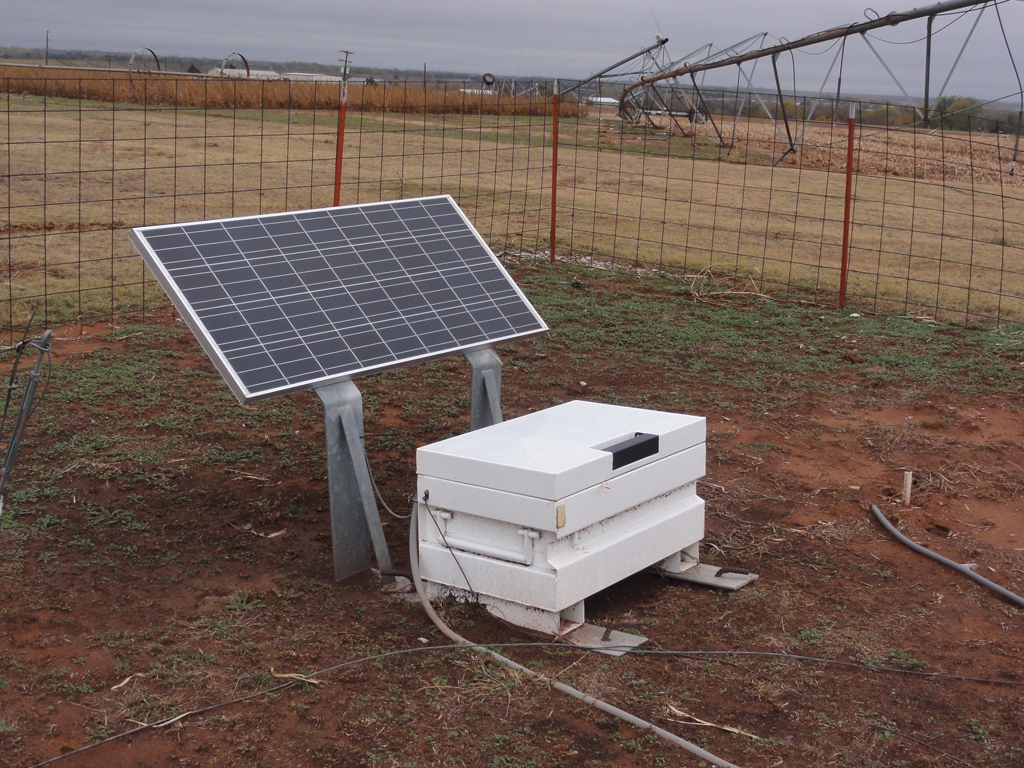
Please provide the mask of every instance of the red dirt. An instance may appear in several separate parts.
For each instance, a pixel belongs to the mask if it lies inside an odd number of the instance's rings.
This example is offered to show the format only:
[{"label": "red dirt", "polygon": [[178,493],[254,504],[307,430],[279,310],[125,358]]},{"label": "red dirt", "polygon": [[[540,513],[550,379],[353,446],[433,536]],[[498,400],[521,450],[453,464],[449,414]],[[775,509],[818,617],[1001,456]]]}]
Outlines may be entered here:
[{"label": "red dirt", "polygon": [[[381,592],[372,577],[336,584],[331,580],[322,422],[287,404],[235,408],[234,427],[199,421],[179,436],[178,454],[161,466],[138,466],[147,479],[130,481],[127,466],[104,480],[105,455],[69,466],[40,453],[60,440],[117,430],[157,442],[163,407],[106,422],[95,406],[50,404],[65,411],[28,439],[8,494],[43,468],[74,474],[74,492],[38,501],[24,518],[57,520],[19,544],[12,529],[0,531],[3,624],[0,628],[0,764],[24,768],[159,718],[215,704],[282,682],[272,674],[310,672],[384,651],[444,644],[417,605]],[[603,626],[633,626],[650,638],[649,648],[774,651],[1020,682],[1021,611],[960,576],[892,542],[866,510],[875,502],[912,538],[1014,590],[1024,592],[1023,470],[1024,419],[1018,399],[954,395],[937,383],[912,405],[865,406],[853,397],[795,402],[774,413],[703,403],[708,421],[708,473],[700,491],[708,501],[706,559],[758,571],[761,579],[733,597],[640,574],[586,601],[588,620]],[[539,684],[510,676],[470,653],[447,652],[394,657],[318,676],[322,683],[253,698],[78,753],[57,765],[212,766],[484,765],[488,766],[693,765],[697,759]],[[512,647],[507,654],[671,730],[742,766],[1024,766],[1024,719],[1019,688],[758,658],[641,656],[615,660],[572,650]],[[506,418],[576,396],[604,400],[649,389],[644,370],[604,378],[597,373],[606,362],[535,352],[524,342],[503,349]],[[414,368],[399,388],[365,382],[364,397],[376,400],[367,433],[404,435],[419,445],[464,428],[469,414],[451,413],[431,421],[402,407],[427,376]],[[180,335],[165,346],[172,366],[156,380],[170,391],[190,388],[202,403],[226,389],[190,336]],[[369,452],[388,504],[403,511],[415,476],[413,445],[378,445]],[[132,340],[101,337],[108,328],[76,328],[56,333],[54,365],[73,370],[99,349],[130,357]],[[480,642],[525,642],[530,638],[466,607],[446,606],[445,615],[459,631]],[[202,451],[217,443],[235,451],[259,445],[260,459],[234,467],[202,463]],[[405,570],[405,523],[384,516],[390,549]],[[670,708],[759,736],[758,741],[717,728],[684,724]],[[442,373],[468,392],[468,366],[457,360],[440,363]],[[527,388],[516,363],[538,367],[545,392]],[[113,526],[110,510],[129,510],[148,529]],[[916,473],[911,506],[899,504],[905,467]],[[745,403],[746,392],[722,391],[727,402]],[[650,407],[673,409],[665,395],[651,397]]]}]

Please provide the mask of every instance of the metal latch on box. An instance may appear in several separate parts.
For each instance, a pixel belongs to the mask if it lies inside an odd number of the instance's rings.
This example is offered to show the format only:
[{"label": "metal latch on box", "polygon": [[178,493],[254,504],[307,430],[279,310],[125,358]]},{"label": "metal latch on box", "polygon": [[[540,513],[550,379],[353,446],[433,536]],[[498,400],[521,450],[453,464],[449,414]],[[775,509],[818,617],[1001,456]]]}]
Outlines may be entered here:
[{"label": "metal latch on box", "polygon": [[[514,563],[529,566],[533,564],[535,550],[533,543],[541,537],[540,532],[529,529],[520,529],[516,532],[523,537],[523,548],[521,552],[488,545],[482,543],[454,537],[441,533],[437,540],[440,545],[448,549],[457,550]],[[437,515],[446,521],[452,518],[451,513],[441,512]]]}]

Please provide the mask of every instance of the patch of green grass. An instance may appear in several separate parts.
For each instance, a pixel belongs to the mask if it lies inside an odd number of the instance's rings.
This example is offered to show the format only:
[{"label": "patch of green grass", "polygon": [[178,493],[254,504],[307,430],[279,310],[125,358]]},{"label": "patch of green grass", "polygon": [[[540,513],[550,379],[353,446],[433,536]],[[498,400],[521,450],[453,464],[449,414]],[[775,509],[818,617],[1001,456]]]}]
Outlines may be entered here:
[{"label": "patch of green grass", "polygon": [[225,609],[240,613],[253,611],[262,604],[250,589],[249,591],[239,592],[234,593],[228,596],[225,602]]},{"label": "patch of green grass", "polygon": [[923,671],[929,668],[929,664],[922,660],[915,658],[910,652],[903,649],[895,649],[890,652],[889,657],[892,662],[897,666],[901,668],[916,671]]},{"label": "patch of green grass", "polygon": [[969,737],[974,741],[983,743],[987,742],[997,729],[994,725],[984,723],[977,718],[972,717],[967,722],[969,733]]},{"label": "patch of green grass", "polygon": [[[938,383],[963,392],[1004,391],[1007,385],[1024,385],[1024,372],[1019,365],[1022,347],[1015,338],[983,330],[969,331],[941,324],[884,316],[851,318],[845,313],[771,301],[750,302],[725,295],[713,304],[678,300],[687,295],[687,284],[670,276],[649,275],[633,279],[633,290],[622,290],[623,277],[601,271],[561,265],[555,268],[535,266],[521,268],[515,275],[552,329],[548,341],[585,357],[594,355],[621,370],[636,366],[698,376],[703,388],[726,382],[750,391],[752,409],[771,410],[803,392],[819,392],[821,374],[842,368],[869,381],[901,386]],[[825,380],[824,386],[842,386]]]}]

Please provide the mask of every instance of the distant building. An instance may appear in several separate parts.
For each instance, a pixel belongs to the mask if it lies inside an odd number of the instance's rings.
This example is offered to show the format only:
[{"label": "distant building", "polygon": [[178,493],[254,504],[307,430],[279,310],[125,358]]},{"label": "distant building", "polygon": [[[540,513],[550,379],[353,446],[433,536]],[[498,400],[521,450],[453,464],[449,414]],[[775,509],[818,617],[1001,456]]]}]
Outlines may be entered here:
[{"label": "distant building", "polygon": [[221,68],[217,67],[209,70],[208,74],[221,77],[225,77],[260,80],[279,80],[282,76],[277,72],[266,70],[249,70],[248,72],[244,69]]},{"label": "distant building", "polygon": [[341,76],[334,76],[322,74],[306,73],[286,73],[281,76],[284,79],[299,81],[322,82],[342,82]]}]

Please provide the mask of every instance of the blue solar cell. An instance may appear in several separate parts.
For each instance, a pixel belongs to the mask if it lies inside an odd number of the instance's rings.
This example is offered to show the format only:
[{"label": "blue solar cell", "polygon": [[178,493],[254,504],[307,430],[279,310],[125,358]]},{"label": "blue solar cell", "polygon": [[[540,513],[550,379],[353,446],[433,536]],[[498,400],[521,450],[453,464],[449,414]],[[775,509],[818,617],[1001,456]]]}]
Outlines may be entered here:
[{"label": "blue solar cell", "polygon": [[448,195],[428,198],[184,224],[136,228],[130,238],[242,402],[310,387],[546,331],[544,323]]}]

